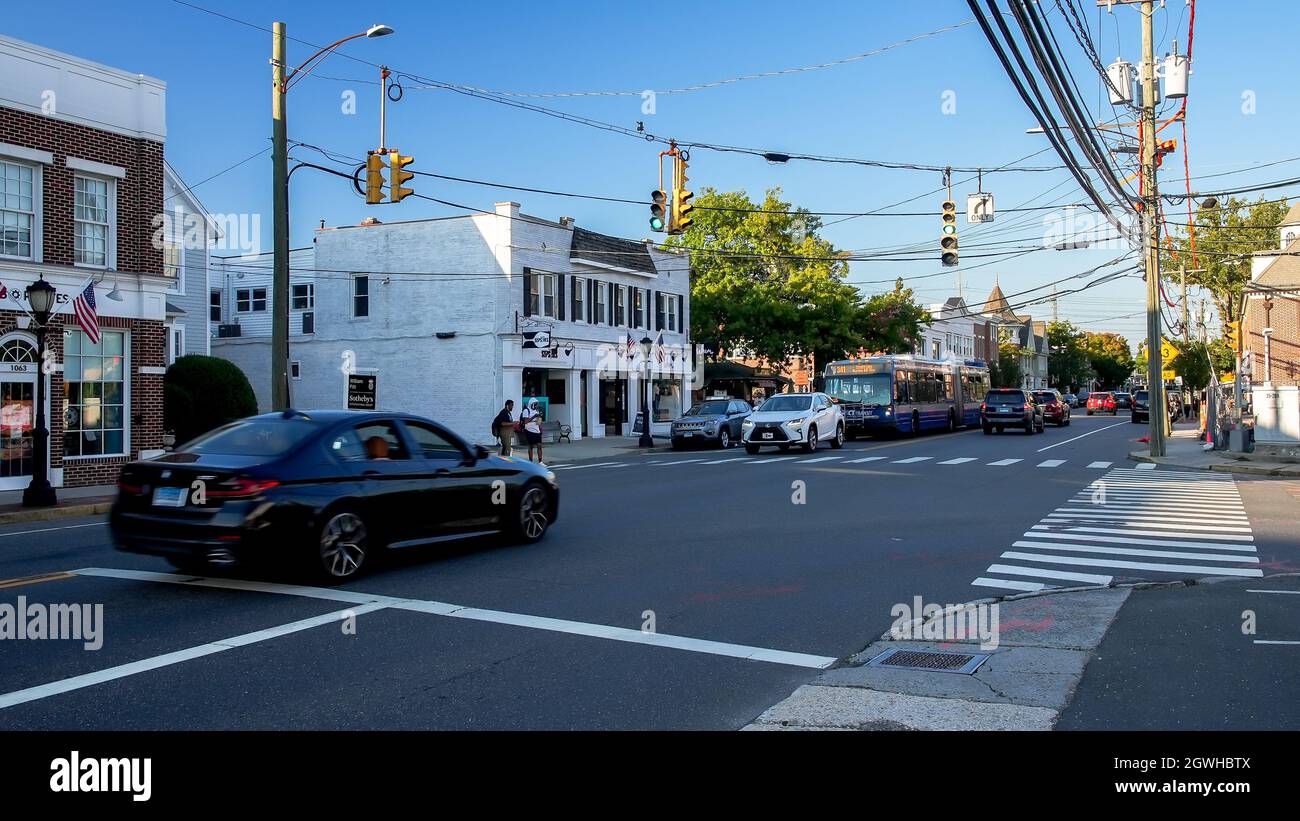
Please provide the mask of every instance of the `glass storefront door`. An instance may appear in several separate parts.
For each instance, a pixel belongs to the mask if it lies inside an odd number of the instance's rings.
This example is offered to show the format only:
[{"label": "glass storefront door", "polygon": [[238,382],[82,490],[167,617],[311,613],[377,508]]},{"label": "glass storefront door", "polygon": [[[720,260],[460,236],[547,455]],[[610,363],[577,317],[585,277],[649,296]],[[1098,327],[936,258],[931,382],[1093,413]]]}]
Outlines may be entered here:
[{"label": "glass storefront door", "polygon": [[35,419],[35,376],[6,375],[0,381],[0,490],[18,489],[26,486],[33,472],[33,431]]}]

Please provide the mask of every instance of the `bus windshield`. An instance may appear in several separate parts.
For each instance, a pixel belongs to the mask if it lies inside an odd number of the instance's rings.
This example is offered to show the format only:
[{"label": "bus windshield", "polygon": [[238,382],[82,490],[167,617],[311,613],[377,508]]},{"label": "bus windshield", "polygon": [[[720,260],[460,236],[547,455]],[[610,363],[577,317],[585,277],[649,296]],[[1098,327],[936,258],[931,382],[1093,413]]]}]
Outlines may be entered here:
[{"label": "bus windshield", "polygon": [[879,373],[875,374],[829,377],[826,381],[825,393],[844,402],[851,402],[875,405],[888,405],[892,400],[891,379],[889,373]]}]

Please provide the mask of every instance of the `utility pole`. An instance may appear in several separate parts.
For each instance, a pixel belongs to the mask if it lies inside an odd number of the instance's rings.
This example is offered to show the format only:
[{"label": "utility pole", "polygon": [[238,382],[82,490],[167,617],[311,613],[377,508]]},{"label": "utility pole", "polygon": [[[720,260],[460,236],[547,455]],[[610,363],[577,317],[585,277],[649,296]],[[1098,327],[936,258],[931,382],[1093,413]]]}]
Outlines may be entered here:
[{"label": "utility pole", "polygon": [[1151,457],[1163,457],[1166,452],[1165,442],[1167,418],[1163,377],[1159,255],[1158,214],[1159,197],[1156,174],[1156,129],[1154,32],[1153,27],[1154,3],[1150,0],[1142,0],[1141,5],[1143,55],[1140,76],[1142,88],[1141,143],[1141,170],[1143,182],[1142,220],[1147,296],[1147,336],[1149,409],[1149,453]]},{"label": "utility pole", "polygon": [[272,297],[273,315],[271,355],[271,402],[273,410],[283,410],[289,407],[288,356],[289,314],[289,236],[286,103],[287,95],[287,39],[285,22],[275,22],[273,28],[273,277]]},{"label": "utility pole", "polygon": [[1191,339],[1191,331],[1190,326],[1186,276],[1187,272],[1185,264],[1180,264],[1180,278],[1182,309],[1182,322],[1185,341],[1190,343]]}]

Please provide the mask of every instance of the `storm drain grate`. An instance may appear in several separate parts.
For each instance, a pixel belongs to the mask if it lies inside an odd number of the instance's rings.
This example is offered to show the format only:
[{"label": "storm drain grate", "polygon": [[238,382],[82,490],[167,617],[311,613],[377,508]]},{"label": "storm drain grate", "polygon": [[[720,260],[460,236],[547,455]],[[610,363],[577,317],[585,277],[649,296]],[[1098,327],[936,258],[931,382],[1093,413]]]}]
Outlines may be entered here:
[{"label": "storm drain grate", "polygon": [[972,674],[983,662],[989,658],[989,654],[977,653],[972,654],[908,649],[899,648],[887,651],[869,661],[868,666],[963,674]]}]

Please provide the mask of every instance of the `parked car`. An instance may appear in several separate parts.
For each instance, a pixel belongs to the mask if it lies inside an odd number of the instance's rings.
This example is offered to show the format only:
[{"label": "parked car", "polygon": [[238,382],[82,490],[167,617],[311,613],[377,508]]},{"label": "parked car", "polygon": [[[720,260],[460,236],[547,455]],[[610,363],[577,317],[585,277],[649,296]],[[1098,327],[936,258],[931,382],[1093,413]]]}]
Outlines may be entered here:
[{"label": "parked car", "polygon": [[783,452],[798,444],[806,452],[814,452],[822,441],[829,442],[833,448],[842,448],[845,437],[845,423],[841,409],[824,393],[780,394],[767,399],[742,425],[742,437],[747,453],[756,454],[763,445],[776,445]]},{"label": "parked car", "polygon": [[1132,397],[1130,393],[1124,392],[1114,392],[1116,407],[1118,409],[1131,409],[1132,401]]},{"label": "parked car", "polygon": [[671,423],[671,448],[678,449],[692,443],[707,443],[725,449],[740,441],[742,424],[753,412],[747,401],[723,397],[704,400],[694,405],[680,418]]},{"label": "parked car", "polygon": [[[1148,390],[1143,389],[1134,392],[1131,416],[1131,420],[1134,424],[1149,422],[1150,395]],[[1166,396],[1167,415],[1171,430],[1175,421],[1179,418],[1181,411],[1173,394],[1169,392]]]},{"label": "parked car", "polygon": [[557,518],[559,495],[554,473],[542,465],[490,454],[429,419],[411,415],[369,412],[291,410],[241,419],[203,435],[157,458],[127,463],[120,472],[117,497],[110,512],[110,528],[118,550],[161,556],[188,573],[235,562],[289,561],[329,584],[352,578],[375,563],[376,553],[391,549],[499,531],[520,542],[539,541]]},{"label": "parked car", "polygon": [[1062,398],[1066,405],[1071,408],[1078,407],[1079,405],[1079,398],[1073,393],[1065,393]]},{"label": "parked car", "polygon": [[981,426],[986,436],[995,430],[1001,434],[1007,427],[1018,427],[1024,430],[1026,434],[1040,433],[1045,430],[1043,408],[1036,400],[1031,392],[1021,389],[994,389],[987,393],[980,407]]},{"label": "parked car", "polygon": [[1117,415],[1117,404],[1114,392],[1094,392],[1089,395],[1087,402],[1087,415],[1093,415],[1094,412],[1099,413],[1109,413],[1113,415]]},{"label": "parked car", "polygon": [[1057,390],[1041,390],[1032,392],[1034,396],[1043,409],[1044,422],[1050,421],[1058,426],[1066,426],[1070,425],[1071,408],[1068,402]]}]

